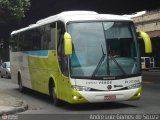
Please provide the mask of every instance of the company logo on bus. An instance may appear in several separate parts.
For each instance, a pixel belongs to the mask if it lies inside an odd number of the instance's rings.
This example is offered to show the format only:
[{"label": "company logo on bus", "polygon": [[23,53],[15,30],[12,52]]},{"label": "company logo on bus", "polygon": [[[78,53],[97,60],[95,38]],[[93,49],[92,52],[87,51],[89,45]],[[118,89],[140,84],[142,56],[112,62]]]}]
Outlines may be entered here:
[{"label": "company logo on bus", "polygon": [[111,90],[113,88],[111,87],[113,86],[109,85],[107,86],[108,90]]}]

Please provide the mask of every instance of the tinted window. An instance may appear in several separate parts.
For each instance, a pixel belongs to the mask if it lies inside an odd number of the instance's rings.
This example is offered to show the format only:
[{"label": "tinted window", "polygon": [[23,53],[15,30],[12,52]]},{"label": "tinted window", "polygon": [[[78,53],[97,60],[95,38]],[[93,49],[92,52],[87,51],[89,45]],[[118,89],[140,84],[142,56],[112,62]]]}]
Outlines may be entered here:
[{"label": "tinted window", "polygon": [[42,33],[41,44],[42,42],[41,47],[41,49],[45,49],[43,50],[47,49],[51,49],[49,50],[55,49],[55,35],[56,29],[53,25],[52,27],[49,23],[49,25],[44,26],[44,31]]},{"label": "tinted window", "polygon": [[11,40],[10,42],[12,51],[22,51],[39,50],[51,50],[55,49],[55,35],[56,29],[54,23],[46,25],[33,29],[29,30],[28,30],[24,32],[22,32],[16,35],[13,35]]},{"label": "tinted window", "polygon": [[41,48],[41,44],[40,39],[41,41],[41,35],[42,31],[39,27],[38,29],[36,29],[28,31],[25,32],[24,37],[23,46],[24,44],[23,49],[24,50],[26,51],[31,50],[40,50]]}]

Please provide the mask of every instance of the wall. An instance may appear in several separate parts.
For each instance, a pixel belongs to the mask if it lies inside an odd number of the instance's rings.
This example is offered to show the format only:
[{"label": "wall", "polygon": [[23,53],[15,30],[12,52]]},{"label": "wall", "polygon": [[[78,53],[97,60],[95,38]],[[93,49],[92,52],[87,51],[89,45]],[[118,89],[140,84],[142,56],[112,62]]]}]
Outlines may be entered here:
[{"label": "wall", "polygon": [[[156,67],[160,67],[160,9],[156,9],[158,10],[148,11],[147,12],[147,13],[141,16],[133,18],[133,20],[137,28],[137,31],[144,31],[148,33],[151,38],[153,50],[153,53],[151,54],[144,54],[143,50],[141,48],[141,55],[144,56],[150,56],[155,58],[155,63]],[[143,44],[142,42],[141,45]]]}]

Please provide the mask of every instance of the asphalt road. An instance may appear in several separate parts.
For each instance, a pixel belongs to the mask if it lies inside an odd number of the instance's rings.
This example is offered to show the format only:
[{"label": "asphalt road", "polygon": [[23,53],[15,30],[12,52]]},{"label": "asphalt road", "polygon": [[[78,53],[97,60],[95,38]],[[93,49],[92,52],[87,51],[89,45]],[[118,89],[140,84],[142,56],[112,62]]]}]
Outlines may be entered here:
[{"label": "asphalt road", "polygon": [[[19,113],[17,116],[19,120],[29,120],[27,119],[33,120],[31,119],[38,120],[44,120],[44,119],[48,120],[52,119],[61,120],[65,119],[66,120],[83,120],[100,119],[104,120],[107,119],[116,117],[114,116],[107,116],[112,114],[115,115],[126,115],[124,114],[131,115],[129,114],[134,115],[134,116],[127,116],[129,117],[133,117],[129,119],[135,118],[135,115],[139,115],[138,119],[146,117],[146,119],[152,117],[154,117],[160,119],[159,116],[150,116],[152,114],[160,114],[160,72],[143,72],[143,91],[141,99],[138,101],[125,101],[121,102],[101,103],[91,104],[71,105],[66,103],[62,103],[61,107],[57,107],[52,104],[52,102],[48,96],[39,93],[28,89],[26,93],[20,93],[18,89],[18,85],[12,83],[11,79],[7,79],[3,78],[0,79],[0,92],[3,92],[22,99],[26,101],[29,105],[29,110],[26,111],[22,113]],[[118,116],[119,119],[126,117],[126,116]],[[143,115],[149,114],[149,116],[145,116]]]}]

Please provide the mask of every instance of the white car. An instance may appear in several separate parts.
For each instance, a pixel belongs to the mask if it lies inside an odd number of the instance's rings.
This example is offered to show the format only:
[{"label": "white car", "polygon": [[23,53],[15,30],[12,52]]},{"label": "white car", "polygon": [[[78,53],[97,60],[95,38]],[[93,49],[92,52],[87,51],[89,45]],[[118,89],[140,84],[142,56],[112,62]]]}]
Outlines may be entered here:
[{"label": "white car", "polygon": [[6,78],[11,78],[10,64],[10,62],[3,62],[0,67],[0,75],[2,79],[5,75]]}]

